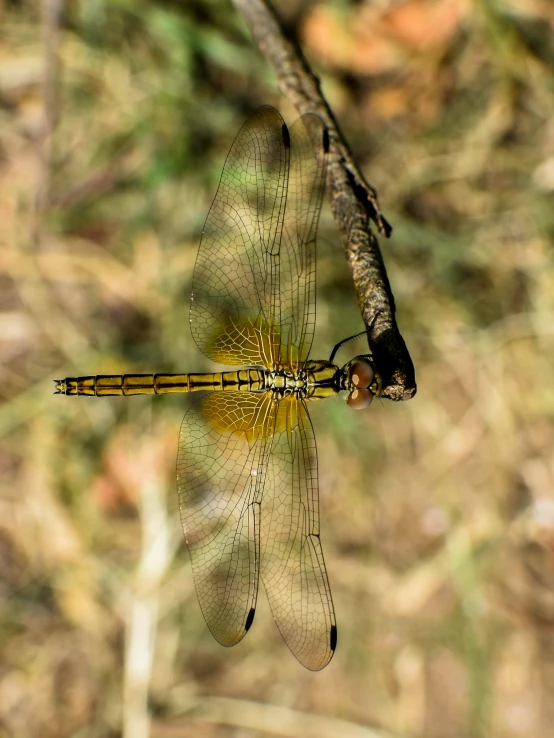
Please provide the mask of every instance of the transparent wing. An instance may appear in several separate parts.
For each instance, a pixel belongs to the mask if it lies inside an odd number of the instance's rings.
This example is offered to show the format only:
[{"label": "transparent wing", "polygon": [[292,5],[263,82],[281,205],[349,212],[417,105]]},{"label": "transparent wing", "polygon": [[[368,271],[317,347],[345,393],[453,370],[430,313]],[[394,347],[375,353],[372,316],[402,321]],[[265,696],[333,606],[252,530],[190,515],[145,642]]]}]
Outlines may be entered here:
[{"label": "transparent wing", "polygon": [[241,640],[251,625],[254,617],[258,590],[260,549],[260,508],[267,467],[268,443],[273,429],[276,403],[266,394],[216,392],[206,395],[192,405],[183,420],[180,432],[177,466],[177,481],[183,530],[190,553],[197,595],[206,623],[214,636],[223,646],[232,646]]},{"label": "transparent wing", "polygon": [[311,424],[303,403],[292,396],[277,402],[269,394],[214,392],[198,400],[185,415],[180,432],[177,473],[182,523],[190,553],[197,594],[204,617],[214,637],[223,645],[230,646],[240,641],[251,626],[255,613],[260,569],[274,618],[287,645],[302,664],[312,670],[322,669],[330,660],[336,647],[337,633],[333,605],[320,542],[316,445]]},{"label": "transparent wing", "polygon": [[192,335],[199,348],[210,358],[223,364],[244,366],[250,364],[272,366],[280,362],[300,361],[307,357],[313,336],[315,317],[315,239],[324,186],[326,142],[327,138],[322,122],[315,115],[303,116],[288,130],[280,114],[271,107],[263,107],[256,111],[241,128],[227,156],[217,193],[206,221],[194,270],[190,317]]},{"label": "transparent wing", "polygon": [[309,357],[315,329],[316,247],[317,230],[325,185],[326,162],[328,147],[328,134],[319,116],[308,114],[298,119],[290,129],[291,153],[288,194],[283,226],[283,236],[280,254],[279,273],[280,314],[276,321],[280,327],[281,364],[289,364],[294,370]]},{"label": "transparent wing", "polygon": [[316,441],[304,403],[292,397],[281,400],[276,422],[261,511],[261,574],[274,618],[285,641],[292,652],[303,665],[312,670],[322,669],[332,658],[337,642],[336,619],[320,539]]}]

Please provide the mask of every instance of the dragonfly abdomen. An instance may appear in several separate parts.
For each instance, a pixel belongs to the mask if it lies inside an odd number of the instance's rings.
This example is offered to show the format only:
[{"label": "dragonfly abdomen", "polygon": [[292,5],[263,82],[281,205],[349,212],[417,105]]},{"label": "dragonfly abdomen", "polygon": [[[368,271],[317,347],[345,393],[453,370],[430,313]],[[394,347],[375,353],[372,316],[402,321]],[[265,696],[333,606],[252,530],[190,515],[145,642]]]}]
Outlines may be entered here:
[{"label": "dragonfly abdomen", "polygon": [[71,377],[56,381],[56,394],[95,396],[122,396],[176,393],[185,393],[204,390],[213,391],[259,391],[265,388],[264,370],[253,368],[219,373],[157,374],[99,375],[95,376]]}]

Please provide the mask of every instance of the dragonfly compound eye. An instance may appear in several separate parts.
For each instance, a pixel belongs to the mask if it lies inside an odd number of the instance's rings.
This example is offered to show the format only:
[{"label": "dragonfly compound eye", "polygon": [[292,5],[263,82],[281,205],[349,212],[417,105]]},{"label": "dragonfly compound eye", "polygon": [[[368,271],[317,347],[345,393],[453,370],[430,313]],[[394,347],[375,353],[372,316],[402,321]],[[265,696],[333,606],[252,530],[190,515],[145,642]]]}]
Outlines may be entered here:
[{"label": "dragonfly compound eye", "polygon": [[373,393],[368,389],[354,389],[347,399],[347,403],[351,408],[359,410],[364,409],[369,406],[373,399]]},{"label": "dragonfly compound eye", "polygon": [[351,366],[349,370],[349,376],[352,383],[356,388],[364,389],[370,386],[375,376],[375,372],[372,366],[367,361],[356,361]]}]

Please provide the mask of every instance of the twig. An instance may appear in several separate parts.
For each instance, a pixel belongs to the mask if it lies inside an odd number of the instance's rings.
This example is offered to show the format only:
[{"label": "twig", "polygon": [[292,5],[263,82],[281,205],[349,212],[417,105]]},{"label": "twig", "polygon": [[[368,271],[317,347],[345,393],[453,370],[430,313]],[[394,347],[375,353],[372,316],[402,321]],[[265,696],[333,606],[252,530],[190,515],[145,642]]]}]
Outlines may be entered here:
[{"label": "twig", "polygon": [[[290,738],[329,738],[339,736],[346,738],[397,738],[397,736],[381,728],[374,729],[370,727],[333,717],[302,712],[285,707],[251,701],[217,697],[205,697],[195,700],[188,706],[187,718],[199,723],[225,724],[264,734],[270,734]],[[161,738],[183,735],[183,723],[164,721],[155,721],[153,733]],[[188,720],[187,727],[191,727]]]},{"label": "twig", "polygon": [[[148,738],[151,734],[148,698],[152,675],[159,614],[160,586],[171,560],[170,527],[165,502],[164,490],[156,464],[153,451],[149,451],[150,458],[144,468],[152,470],[140,485],[140,514],[142,534],[142,552],[132,594],[131,605],[126,614],[126,642],[124,671],[123,738]],[[152,406],[149,405],[148,426],[152,430]]]},{"label": "twig", "polygon": [[330,138],[330,148],[327,181],[332,210],[352,274],[362,315],[368,334],[368,340],[383,381],[383,396],[393,400],[410,399],[416,392],[414,367],[404,341],[396,325],[394,300],[377,240],[370,228],[370,220],[374,221],[381,233],[387,237],[392,229],[380,211],[376,192],[366,181],[357,166],[328,105],[321,92],[318,79],[314,76],[300,50],[287,37],[269,0],[233,0],[235,7],[247,22],[258,46],[275,68],[282,92],[292,101],[300,114],[311,112],[319,115],[327,126]]}]

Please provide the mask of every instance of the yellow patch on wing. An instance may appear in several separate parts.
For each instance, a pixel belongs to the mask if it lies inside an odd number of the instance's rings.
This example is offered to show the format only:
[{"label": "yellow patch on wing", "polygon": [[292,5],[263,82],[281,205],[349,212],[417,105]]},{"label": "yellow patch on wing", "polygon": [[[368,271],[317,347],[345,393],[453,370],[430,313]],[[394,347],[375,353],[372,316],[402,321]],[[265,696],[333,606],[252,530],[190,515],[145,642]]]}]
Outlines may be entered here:
[{"label": "yellow patch on wing", "polygon": [[280,335],[278,327],[265,321],[261,315],[256,320],[237,320],[230,317],[225,325],[211,337],[207,347],[209,355],[215,360],[223,364],[241,366],[258,365],[273,368],[279,359]]},{"label": "yellow patch on wing", "polygon": [[203,412],[213,429],[223,435],[232,434],[244,438],[250,445],[260,438],[265,438],[274,432],[276,408],[277,404],[270,393],[262,393],[216,392],[206,396],[203,402]]},{"label": "yellow patch on wing", "polygon": [[262,393],[214,392],[203,399],[203,413],[213,429],[223,435],[231,434],[244,438],[250,445],[275,433],[285,431],[292,433],[298,424],[299,411],[298,404],[299,400],[294,396],[287,396],[279,401],[275,400],[270,392]]}]

